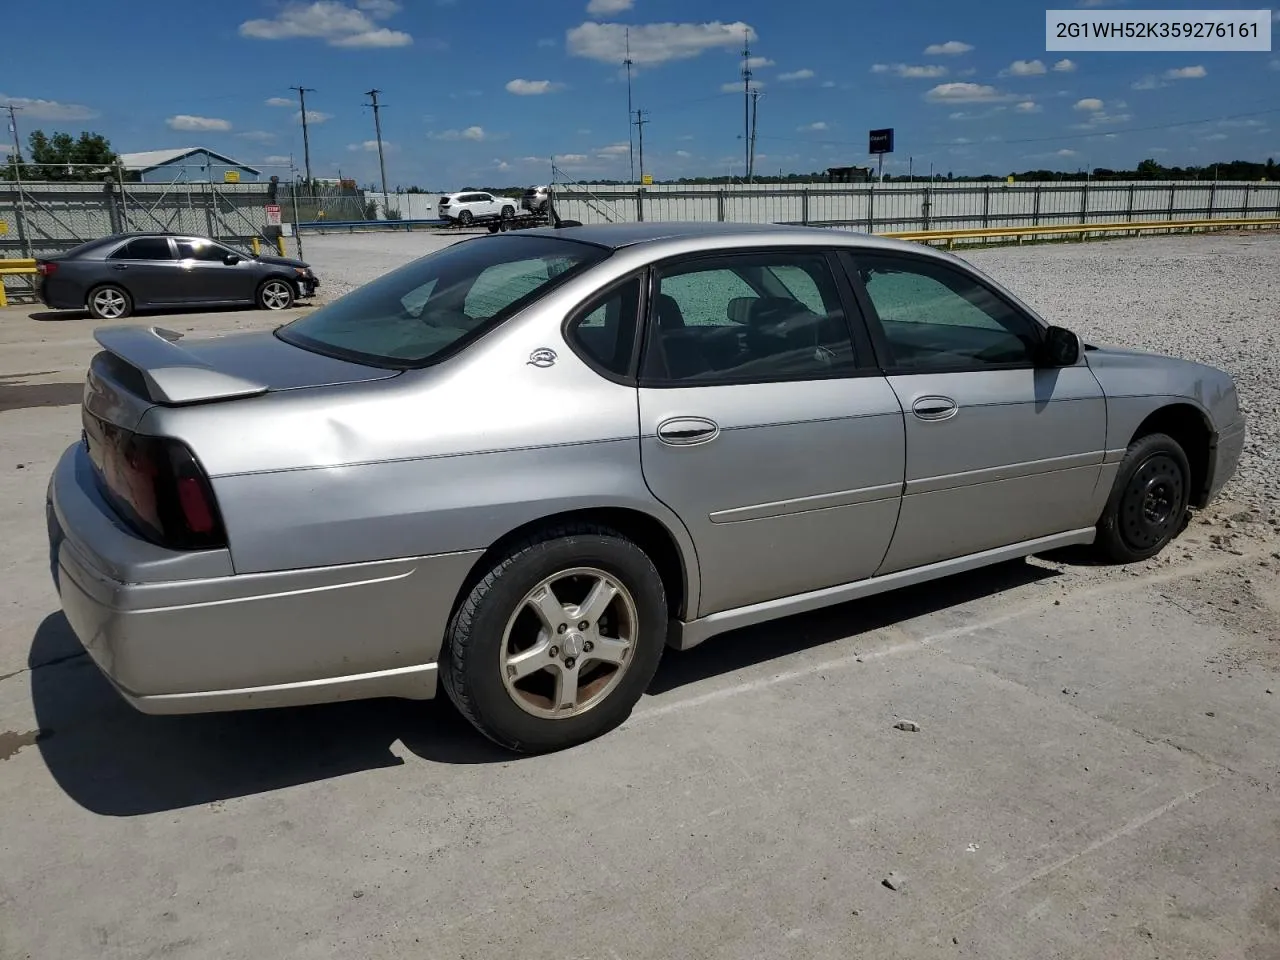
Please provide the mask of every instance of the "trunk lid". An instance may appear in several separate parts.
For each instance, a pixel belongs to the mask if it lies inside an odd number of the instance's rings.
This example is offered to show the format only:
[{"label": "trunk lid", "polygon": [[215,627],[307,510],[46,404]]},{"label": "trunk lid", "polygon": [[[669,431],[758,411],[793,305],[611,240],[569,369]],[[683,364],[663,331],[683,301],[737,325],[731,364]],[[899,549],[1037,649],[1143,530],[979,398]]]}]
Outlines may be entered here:
[{"label": "trunk lid", "polygon": [[400,371],[371,367],[310,352],[281,341],[269,331],[237,333],[228,336],[188,340],[179,333],[158,327],[120,325],[97,328],[95,338],[103,349],[90,363],[84,401],[85,413],[131,430],[151,405],[180,406],[248,398],[273,392],[379,380],[399,375]]}]

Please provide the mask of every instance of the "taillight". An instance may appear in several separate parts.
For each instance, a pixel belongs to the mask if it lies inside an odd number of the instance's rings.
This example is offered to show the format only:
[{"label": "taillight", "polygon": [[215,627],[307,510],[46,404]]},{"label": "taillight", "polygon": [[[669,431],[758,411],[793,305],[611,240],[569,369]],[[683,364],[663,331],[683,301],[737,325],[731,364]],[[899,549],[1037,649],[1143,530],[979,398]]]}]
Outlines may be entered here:
[{"label": "taillight", "polygon": [[85,421],[86,444],[107,497],[126,521],[143,535],[162,545],[177,549],[206,549],[226,546],[225,532],[209,480],[192,453],[182,442],[173,439],[137,435],[86,414]]},{"label": "taillight", "polygon": [[58,264],[49,262],[41,262],[36,265],[37,273],[42,276],[50,276],[56,272]]}]

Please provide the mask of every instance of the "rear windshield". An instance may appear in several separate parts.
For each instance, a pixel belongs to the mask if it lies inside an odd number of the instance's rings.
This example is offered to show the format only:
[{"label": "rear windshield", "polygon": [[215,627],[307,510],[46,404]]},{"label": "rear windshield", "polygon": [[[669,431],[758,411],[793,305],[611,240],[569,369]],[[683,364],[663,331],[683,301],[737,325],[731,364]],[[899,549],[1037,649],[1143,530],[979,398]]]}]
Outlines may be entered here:
[{"label": "rear windshield", "polygon": [[399,367],[423,366],[450,355],[549,291],[568,277],[607,257],[608,249],[557,238],[530,236],[491,236],[461,242],[403,266],[278,329],[276,334],[287,342],[312,351],[376,366]]}]

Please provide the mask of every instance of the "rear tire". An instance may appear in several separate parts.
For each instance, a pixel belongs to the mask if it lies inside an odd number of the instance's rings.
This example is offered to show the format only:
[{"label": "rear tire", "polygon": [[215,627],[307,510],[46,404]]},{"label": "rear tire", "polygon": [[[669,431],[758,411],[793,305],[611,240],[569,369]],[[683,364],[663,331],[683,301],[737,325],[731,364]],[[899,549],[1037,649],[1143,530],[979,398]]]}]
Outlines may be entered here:
[{"label": "rear tire", "polygon": [[1189,517],[1191,471],[1185,451],[1175,440],[1165,434],[1155,433],[1134,440],[1129,446],[1118,471],[1111,494],[1097,526],[1096,548],[1104,559],[1117,563],[1139,562],[1155,556],[1186,527]]},{"label": "rear tire", "polygon": [[462,226],[466,227],[471,225],[474,219],[474,218],[470,210],[462,210],[458,216],[458,223]]},{"label": "rear tire", "polygon": [[258,305],[261,309],[276,311],[287,309],[293,305],[295,298],[294,288],[289,282],[278,278],[272,278],[264,282],[259,288],[257,297]]},{"label": "rear tire", "polygon": [[500,216],[503,220],[507,220],[513,218],[515,214],[515,209],[512,205],[507,205],[502,208]]},{"label": "rear tire", "polygon": [[109,320],[124,319],[133,313],[133,302],[129,293],[120,287],[108,284],[100,286],[90,291],[86,301],[88,311],[94,319]]},{"label": "rear tire", "polygon": [[662,579],[651,560],[638,546],[611,529],[585,525],[552,528],[541,535],[514,545],[471,589],[451,618],[439,670],[445,691],[463,715],[487,737],[510,751],[533,753],[563,749],[599,737],[625,721],[654,676],[665,645],[668,615]]}]

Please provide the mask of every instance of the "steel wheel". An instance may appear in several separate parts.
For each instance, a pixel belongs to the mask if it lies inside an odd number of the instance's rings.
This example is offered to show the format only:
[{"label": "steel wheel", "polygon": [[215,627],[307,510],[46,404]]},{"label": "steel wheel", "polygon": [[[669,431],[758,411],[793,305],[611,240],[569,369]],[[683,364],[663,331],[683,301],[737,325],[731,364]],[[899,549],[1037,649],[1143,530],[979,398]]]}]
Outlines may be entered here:
[{"label": "steel wheel", "polygon": [[500,649],[502,681],[513,702],[527,713],[547,720],[578,716],[605,700],[621,681],[631,663],[637,637],[638,619],[636,601],[620,580],[596,567],[576,567],[551,575],[526,594],[507,623]]},{"label": "steel wheel", "polygon": [[264,308],[270,310],[283,310],[291,306],[293,301],[293,292],[288,283],[282,280],[269,280],[261,287],[260,302]]},{"label": "steel wheel", "polygon": [[1185,477],[1179,464],[1167,454],[1159,453],[1145,459],[1131,477],[1122,495],[1120,515],[1120,530],[1123,537],[1135,550],[1144,551],[1167,539],[1180,520],[1186,501],[1186,486]]},{"label": "steel wheel", "polygon": [[95,291],[90,298],[89,307],[94,316],[103,319],[118,319],[127,315],[129,311],[129,297],[121,290],[114,287],[104,287]]}]

